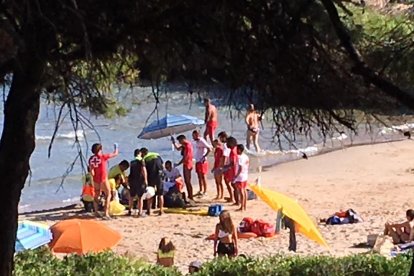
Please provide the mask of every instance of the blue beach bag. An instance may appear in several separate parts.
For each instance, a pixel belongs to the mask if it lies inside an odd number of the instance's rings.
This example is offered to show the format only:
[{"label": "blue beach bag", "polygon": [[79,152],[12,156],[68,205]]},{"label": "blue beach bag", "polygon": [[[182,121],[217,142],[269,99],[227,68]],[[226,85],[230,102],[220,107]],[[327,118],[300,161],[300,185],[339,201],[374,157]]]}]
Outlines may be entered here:
[{"label": "blue beach bag", "polygon": [[219,216],[220,214],[223,210],[223,205],[219,204],[213,204],[215,205],[210,205],[208,211],[208,215],[211,216]]}]

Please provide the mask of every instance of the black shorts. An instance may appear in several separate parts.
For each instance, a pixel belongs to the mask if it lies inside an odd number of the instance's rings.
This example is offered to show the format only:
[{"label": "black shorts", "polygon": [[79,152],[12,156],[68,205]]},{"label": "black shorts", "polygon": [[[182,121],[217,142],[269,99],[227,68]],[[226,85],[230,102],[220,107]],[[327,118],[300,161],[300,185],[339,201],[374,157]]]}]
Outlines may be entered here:
[{"label": "black shorts", "polygon": [[235,250],[234,243],[225,243],[219,242],[217,250],[217,253],[220,255],[234,256],[235,254]]},{"label": "black shorts", "polygon": [[130,196],[133,197],[137,197],[135,196],[142,197],[145,192],[146,188],[146,185],[144,184],[135,184],[135,185],[131,183],[130,186]]}]

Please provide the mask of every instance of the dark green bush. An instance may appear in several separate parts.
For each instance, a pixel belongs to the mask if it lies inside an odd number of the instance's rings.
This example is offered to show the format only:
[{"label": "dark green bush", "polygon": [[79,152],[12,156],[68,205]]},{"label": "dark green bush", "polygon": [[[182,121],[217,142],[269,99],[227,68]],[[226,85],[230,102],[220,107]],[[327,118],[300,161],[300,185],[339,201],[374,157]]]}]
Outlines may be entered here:
[{"label": "dark green bush", "polygon": [[[408,275],[411,262],[411,255],[402,255],[392,259],[388,259],[379,255],[355,255],[339,258],[324,256],[301,257],[297,256],[275,256],[263,258],[252,258],[220,259],[204,264],[203,270],[196,275],[241,276],[249,275],[253,276],[266,275],[289,276],[326,276],[330,275],[341,276],[395,276]],[[161,275],[170,276],[183,275],[176,269],[169,269],[149,264],[139,260],[134,260],[108,252],[83,256],[71,255],[62,259],[55,258],[46,248],[32,251],[26,251],[16,255],[14,276],[27,275],[57,276],[70,275],[106,275],[110,276],[121,275]]]},{"label": "dark green bush", "polygon": [[409,270],[411,263],[411,256],[399,256],[391,260],[379,255],[355,255],[339,258],[324,256],[302,257],[295,256],[291,257],[275,256],[263,259],[245,259],[229,260],[225,259],[205,264],[202,271],[196,275],[221,275],[225,276],[246,275],[253,276],[266,275],[289,276],[328,276],[332,275],[339,276],[394,276],[408,275]]},{"label": "dark green bush", "polygon": [[62,259],[59,259],[52,255],[47,248],[36,250],[29,250],[16,255],[14,275],[18,276],[37,275],[47,276],[80,275],[97,275],[101,276],[106,275],[110,276],[121,275],[151,275],[176,276],[182,274],[176,269],[167,269],[162,267],[149,264],[139,260],[133,260],[125,257],[119,256],[111,252],[107,252],[82,256],[74,255],[70,255]]}]

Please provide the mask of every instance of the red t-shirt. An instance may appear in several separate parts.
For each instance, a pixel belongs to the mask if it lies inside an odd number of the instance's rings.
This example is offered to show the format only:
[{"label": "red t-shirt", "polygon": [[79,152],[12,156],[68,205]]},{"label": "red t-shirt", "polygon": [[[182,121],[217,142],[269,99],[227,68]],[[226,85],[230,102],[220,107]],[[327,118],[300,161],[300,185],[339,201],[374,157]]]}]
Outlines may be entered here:
[{"label": "red t-shirt", "polygon": [[188,169],[192,169],[193,167],[193,147],[190,141],[185,141],[183,146],[184,146],[183,166]]},{"label": "red t-shirt", "polygon": [[225,176],[229,181],[232,181],[235,176],[236,176],[238,167],[238,162],[237,147],[232,148],[234,149],[230,149],[229,162],[230,165],[231,163],[231,167],[226,171]]},{"label": "red t-shirt", "polygon": [[89,166],[93,172],[93,179],[95,183],[102,183],[106,181],[107,177],[107,161],[110,157],[110,154],[98,154],[100,155],[95,155],[91,156],[88,162]]},{"label": "red t-shirt", "polygon": [[214,155],[214,169],[218,168],[219,167],[220,167],[221,160],[223,156],[223,150],[222,146],[218,146],[215,150]]}]

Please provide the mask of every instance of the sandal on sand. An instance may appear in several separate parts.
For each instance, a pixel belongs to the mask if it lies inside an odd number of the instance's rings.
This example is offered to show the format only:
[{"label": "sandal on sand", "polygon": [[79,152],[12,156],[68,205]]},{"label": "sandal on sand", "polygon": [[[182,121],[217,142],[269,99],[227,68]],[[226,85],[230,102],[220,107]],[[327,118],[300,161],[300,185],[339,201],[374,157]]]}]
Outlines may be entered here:
[{"label": "sandal on sand", "polygon": [[106,215],[102,217],[102,220],[112,220],[112,217]]}]

